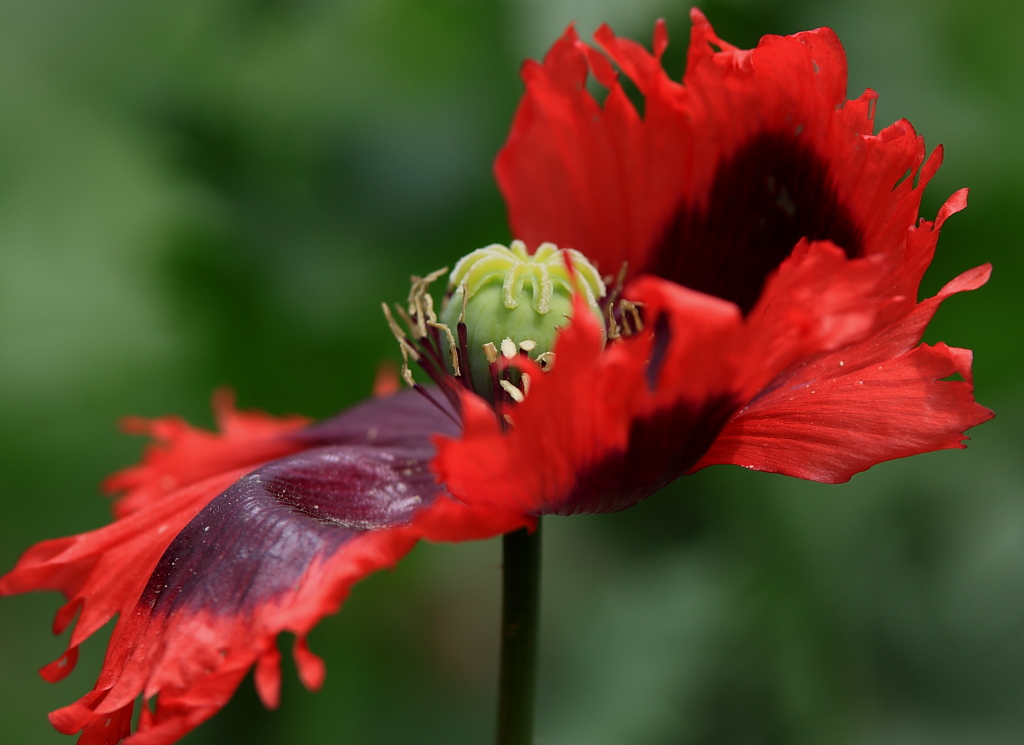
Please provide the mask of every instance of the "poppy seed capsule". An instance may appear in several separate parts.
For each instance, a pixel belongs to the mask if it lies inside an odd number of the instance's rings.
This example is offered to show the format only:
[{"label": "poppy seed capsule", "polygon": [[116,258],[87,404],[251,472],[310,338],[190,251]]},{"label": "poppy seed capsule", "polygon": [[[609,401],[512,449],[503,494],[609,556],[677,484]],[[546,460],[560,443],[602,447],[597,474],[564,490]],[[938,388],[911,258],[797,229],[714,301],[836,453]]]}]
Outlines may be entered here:
[{"label": "poppy seed capsule", "polygon": [[471,381],[475,391],[486,396],[491,387],[490,364],[497,350],[509,357],[519,349],[535,360],[552,351],[557,331],[572,316],[574,288],[578,286],[595,318],[605,327],[598,302],[606,293],[605,285],[595,267],[576,249],[560,249],[552,243],[544,243],[531,255],[522,241],[516,240],[508,247],[498,244],[475,250],[461,259],[451,273],[446,301],[441,318],[444,324],[455,331],[461,321],[465,323]]}]

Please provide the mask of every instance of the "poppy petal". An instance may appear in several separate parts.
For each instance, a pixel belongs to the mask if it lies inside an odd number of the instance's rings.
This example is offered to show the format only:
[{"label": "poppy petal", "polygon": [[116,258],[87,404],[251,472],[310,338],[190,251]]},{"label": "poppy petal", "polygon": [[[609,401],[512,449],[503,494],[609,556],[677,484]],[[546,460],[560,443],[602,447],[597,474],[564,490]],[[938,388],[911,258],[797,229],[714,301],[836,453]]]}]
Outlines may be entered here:
[{"label": "poppy petal", "polygon": [[[571,324],[558,335],[554,349],[557,362],[549,374],[529,372],[537,378],[524,402],[509,414],[515,424],[506,433],[494,410],[480,398],[467,392],[462,395],[463,434],[460,438],[437,437],[438,454],[433,464],[439,478],[458,499],[473,505],[510,505],[524,513],[539,514],[549,505],[556,503],[572,490],[581,471],[606,452],[623,450],[628,439],[632,392],[642,380],[642,373],[628,356],[602,354],[603,333],[591,314],[578,305]],[[709,315],[730,313],[729,307],[718,307],[712,298]]]},{"label": "poppy petal", "polygon": [[652,276],[640,277],[626,292],[643,306],[647,326],[642,333],[604,348],[602,331],[590,314],[578,307],[572,322],[557,338],[553,370],[534,374],[526,401],[502,414],[510,419],[511,428],[503,428],[492,410],[471,393],[463,396],[464,431],[462,438],[439,438],[435,470],[454,495],[468,504],[514,505],[528,514],[609,512],[629,507],[687,471],[702,457],[730,416],[762,386],[797,359],[826,352],[865,338],[875,327],[875,317],[889,301],[874,294],[889,272],[884,263],[870,258],[852,260],[831,243],[803,243],[771,277],[762,303],[745,319],[734,304]]},{"label": "poppy petal", "polygon": [[[323,683],[323,663],[309,651],[304,637],[321,617],[338,609],[354,583],[377,569],[394,565],[419,539],[456,540],[484,537],[533,524],[528,517],[497,509],[485,513],[455,503],[436,482],[428,464],[434,455],[431,434],[458,432],[451,418],[413,390],[363,404],[331,420],[298,430],[290,424],[277,434],[295,452],[255,468],[235,469],[159,496],[150,480],[161,478],[174,444],[159,454],[157,467],[139,471],[135,488],[150,490],[138,508],[105,529],[30,551],[34,556],[0,581],[4,593],[51,586],[68,575],[87,607],[97,602],[88,591],[102,588],[106,618],[121,612],[96,688],[79,701],[52,714],[51,720],[62,732],[79,732],[98,743],[117,743],[123,734],[119,724],[140,694],[156,706],[144,705],[137,731],[128,742],[158,745],[172,742],[222,708],[253,665],[258,693],[268,707],[279,701],[280,673],[276,637],[282,630],[296,634],[295,655],[302,681],[313,689]],[[68,556],[78,542],[90,544],[83,557],[72,556],[74,572],[67,572]],[[80,621],[73,638],[75,645],[93,629]],[[173,434],[195,439],[194,432],[175,427]],[[227,462],[238,463],[226,449],[219,455]],[[116,572],[129,577],[117,582]]]},{"label": "poppy petal", "polygon": [[214,397],[214,409],[221,433],[201,431],[174,417],[153,420],[131,419],[125,421],[127,431],[151,434],[156,442],[147,448],[141,464],[115,474],[104,484],[109,491],[126,491],[113,507],[118,520],[108,526],[75,536],[44,541],[27,550],[13,569],[0,579],[0,596],[44,589],[60,591],[69,600],[54,618],[54,633],[61,633],[78,615],[67,652],[40,672],[46,680],[57,681],[71,672],[77,660],[77,646],[117,614],[130,613],[156,563],[175,535],[212,499],[255,466],[269,459],[302,449],[306,444],[288,437],[309,421],[298,417],[276,419],[260,413],[235,411],[230,393],[218,392]]},{"label": "poppy petal", "polygon": [[116,517],[123,517],[178,489],[237,468],[252,466],[295,451],[297,446],[278,435],[306,426],[311,420],[300,416],[271,417],[261,412],[240,411],[235,408],[233,392],[220,388],[213,396],[212,406],[219,433],[213,433],[192,427],[178,417],[167,417],[150,420],[130,416],[122,421],[122,428],[129,433],[150,436],[155,441],[146,451],[142,463],[115,473],[104,481],[103,488],[108,493],[121,495],[114,505]]},{"label": "poppy petal", "polygon": [[[906,231],[916,220],[922,191],[941,160],[941,150],[925,162],[923,141],[904,120],[873,135],[874,92],[846,102],[846,61],[840,42],[829,28],[785,37],[765,36],[754,51],[739,50],[719,40],[703,15],[694,10],[687,70],[682,83],[673,82],[660,66],[665,28],[656,26],[654,54],[603,27],[594,35],[603,50],[644,94],[644,112],[641,118],[598,53],[581,42],[570,27],[541,63],[527,63],[523,69],[526,91],[495,169],[515,233],[531,246],[545,240],[576,248],[612,275],[627,261],[632,276],[648,272],[737,303],[745,313],[755,305],[765,280],[802,238],[833,242],[851,257],[883,255],[893,267],[902,262],[907,284],[915,285],[928,259],[909,261]],[[588,68],[609,93],[600,105],[586,87]]]},{"label": "poppy petal", "polygon": [[[714,444],[694,470],[713,464],[729,463],[824,482],[839,483],[879,462],[940,449],[963,447],[964,431],[993,417],[992,412],[976,403],[972,396],[970,351],[940,344],[917,346],[926,326],[943,300],[955,293],[978,288],[987,281],[991,269],[987,265],[967,272],[947,284],[936,296],[918,304],[914,310],[865,341],[802,362],[783,375],[732,418]],[[958,374],[962,380],[944,380]]]}]

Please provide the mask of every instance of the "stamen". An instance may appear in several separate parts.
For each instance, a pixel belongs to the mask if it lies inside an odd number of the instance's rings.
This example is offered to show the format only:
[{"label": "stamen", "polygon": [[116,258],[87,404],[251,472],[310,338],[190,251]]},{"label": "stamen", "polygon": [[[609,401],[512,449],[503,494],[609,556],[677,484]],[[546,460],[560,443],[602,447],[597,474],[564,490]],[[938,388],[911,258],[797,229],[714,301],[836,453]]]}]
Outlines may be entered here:
[{"label": "stamen", "polygon": [[612,292],[617,295],[621,295],[628,269],[628,261],[623,261],[615,281],[615,285]]},{"label": "stamen", "polygon": [[530,395],[529,394],[531,386],[531,376],[525,372],[521,372],[521,381],[522,389],[524,396]]},{"label": "stamen", "polygon": [[[420,277],[416,275],[412,275],[410,279],[411,283],[409,297],[409,302],[411,306],[416,298],[429,293],[429,286],[447,271],[446,267],[430,273],[424,277]],[[412,312],[412,307],[409,311]]]},{"label": "stamen", "polygon": [[523,392],[521,391],[510,382],[506,380],[499,381],[499,382],[502,389],[512,398],[515,403],[522,403],[525,398]]},{"label": "stamen", "polygon": [[458,349],[455,338],[451,330],[447,325],[433,321],[427,322],[431,327],[445,332],[448,339],[450,355],[454,375],[457,377],[461,376],[460,370]]},{"label": "stamen", "polygon": [[459,358],[462,364],[467,370],[467,374],[462,379],[464,384],[471,390],[475,390],[472,378],[468,373],[469,361],[468,334],[468,329],[464,321],[460,320],[457,324],[457,329],[459,349]]},{"label": "stamen", "polygon": [[394,318],[389,308],[385,302],[381,304],[390,329],[398,342],[404,356],[410,357],[417,363],[420,359],[420,354],[411,343],[404,332]]},{"label": "stamen", "polygon": [[609,340],[617,340],[620,336],[620,328],[615,318],[615,304],[613,302],[608,304],[607,309],[607,315],[608,319],[607,326]]},{"label": "stamen", "polygon": [[487,342],[481,346],[488,364],[492,365],[496,364],[498,357],[498,353],[495,345],[491,342]]},{"label": "stamen", "polygon": [[412,388],[429,401],[457,425],[461,428],[463,423],[457,418],[434,397],[425,387],[418,383],[413,383]]},{"label": "stamen", "polygon": [[421,339],[426,336],[425,329],[421,334],[418,328],[419,323],[403,308],[399,304],[395,303],[394,307],[396,311],[411,332],[415,335],[416,339]]},{"label": "stamen", "polygon": [[501,352],[503,357],[510,360],[515,358],[516,354],[516,345],[511,338],[506,337],[501,343]]},{"label": "stamen", "polygon": [[527,354],[533,351],[536,347],[536,342],[528,339],[523,341],[519,343],[519,347],[521,351]]},{"label": "stamen", "polygon": [[644,326],[639,309],[643,307],[642,303],[621,299],[610,302],[605,308],[609,341],[614,341],[620,338],[631,336],[643,330]]},{"label": "stamen", "polygon": [[632,319],[636,334],[637,333],[643,330],[643,323],[638,308],[641,304],[634,303],[627,300],[623,300],[619,303],[623,311],[628,312]]},{"label": "stamen", "polygon": [[401,370],[401,378],[411,387],[415,385],[409,365],[410,352],[415,362],[419,360],[419,353],[408,341],[404,333],[392,315],[389,308],[386,303],[382,303],[382,308],[390,329],[398,342],[403,359],[403,364]]},{"label": "stamen", "polygon": [[619,305],[622,334],[627,337],[634,335],[634,330],[630,328],[630,317],[625,312],[621,303]]},{"label": "stamen", "polygon": [[433,307],[434,302],[431,294],[425,293],[418,299],[418,316],[421,322],[425,320],[427,324],[437,321],[437,317]]},{"label": "stamen", "polygon": [[497,362],[497,356],[495,352],[494,361],[490,361],[490,355],[488,355],[488,372],[489,388],[486,396],[491,400],[493,406],[496,402],[496,398],[498,394],[500,373]]},{"label": "stamen", "polygon": [[[425,325],[429,322],[436,322],[437,317],[433,307],[433,298],[429,292],[429,286],[446,272],[447,267],[433,272],[424,277],[413,275],[410,279],[411,284],[407,302],[408,306],[408,312],[407,317],[411,315],[410,323],[410,329],[415,328],[418,338],[424,338],[427,334]],[[411,322],[415,318],[415,323]]]},{"label": "stamen", "polygon": [[553,369],[555,362],[555,354],[552,352],[546,352],[539,355],[536,359],[536,362],[540,365],[542,372],[548,372]]}]

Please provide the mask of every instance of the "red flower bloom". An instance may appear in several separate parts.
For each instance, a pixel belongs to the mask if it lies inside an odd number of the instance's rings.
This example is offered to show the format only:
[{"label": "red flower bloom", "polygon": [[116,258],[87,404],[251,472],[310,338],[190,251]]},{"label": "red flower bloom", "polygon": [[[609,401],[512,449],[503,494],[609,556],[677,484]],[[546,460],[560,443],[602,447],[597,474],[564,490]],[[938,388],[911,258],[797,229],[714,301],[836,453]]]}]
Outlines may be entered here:
[{"label": "red flower bloom", "polygon": [[[626,296],[645,304],[649,330],[602,351],[599,328],[582,315],[559,340],[556,369],[533,384],[529,398],[514,412],[515,428],[504,435],[478,401],[464,396],[465,436],[441,444],[437,471],[453,493],[486,504],[520,503],[529,511],[565,514],[623,509],[683,474],[717,462],[837,483],[883,460],[962,445],[963,431],[992,417],[972,399],[970,350],[917,344],[943,298],[984,284],[991,267],[978,267],[951,281],[935,298],[915,302],[944,220],[966,205],[966,189],[950,196],[934,222],[917,219],[922,192],[941,162],[941,146],[926,159],[923,140],[905,120],[873,134],[874,91],[846,102],[846,64],[840,41],[830,29],[763,39],[754,51],[739,50],[718,38],[704,16],[695,8],[686,74],[681,84],[670,80],[659,63],[668,41],[663,22],[655,25],[654,54],[602,27],[594,36],[645,97],[643,118],[629,101],[607,59],[567,30],[541,63],[527,62],[523,71],[527,91],[495,168],[514,232],[532,246],[543,240],[578,249],[609,274],[628,266]],[[601,106],[585,88],[590,73],[609,91]]]},{"label": "red flower bloom", "polygon": [[[766,37],[754,51],[740,51],[720,40],[696,10],[684,83],[669,81],[659,62],[668,40],[662,23],[656,26],[653,55],[602,27],[596,39],[646,98],[643,118],[628,100],[608,59],[567,31],[542,63],[524,67],[527,91],[496,167],[514,231],[534,247],[544,240],[576,248],[612,275],[625,264],[625,297],[642,307],[644,325],[631,321],[616,291],[605,303],[612,338],[620,325],[629,331],[605,345],[605,332],[578,297],[574,319],[557,339],[550,373],[520,358],[533,383],[522,403],[487,404],[434,365],[443,396],[405,392],[369,401],[321,424],[236,412],[223,397],[215,401],[221,435],[200,432],[175,419],[129,423],[155,438],[141,465],[113,476],[106,487],[120,493],[113,524],[97,531],[37,544],[0,581],[0,595],[53,588],[69,599],[54,621],[59,634],[79,615],[65,655],[41,670],[49,681],[68,674],[82,640],[119,615],[100,677],[93,692],[50,716],[61,732],[83,732],[82,743],[115,743],[128,736],[135,700],[144,697],[133,745],[171,743],[220,709],[252,666],[261,699],[272,708],[279,697],[278,633],[292,631],[300,676],[309,689],[319,686],[325,670],[303,641],[318,619],[337,610],[355,581],[400,559],[420,539],[469,541],[532,525],[538,514],[608,511],[626,508],[680,475],[713,463],[730,463],[824,481],[841,481],[881,460],[961,445],[964,430],[992,416],[971,399],[970,351],[919,344],[924,328],[945,296],[985,283],[987,266],[963,274],[931,299],[915,302],[943,220],[966,205],[966,191],[952,195],[933,222],[917,220],[921,193],[941,161],[941,149],[925,159],[923,141],[905,121],[872,135],[873,92],[845,102],[846,62],[836,35],[827,29],[786,37]],[[586,90],[588,73],[609,91],[602,106]]]}]

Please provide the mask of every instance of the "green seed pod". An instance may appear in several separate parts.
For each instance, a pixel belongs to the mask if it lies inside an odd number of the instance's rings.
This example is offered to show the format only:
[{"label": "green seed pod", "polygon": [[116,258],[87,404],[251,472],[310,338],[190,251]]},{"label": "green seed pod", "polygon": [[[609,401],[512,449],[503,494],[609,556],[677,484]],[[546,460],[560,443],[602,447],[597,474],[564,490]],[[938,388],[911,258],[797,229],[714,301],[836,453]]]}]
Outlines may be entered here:
[{"label": "green seed pod", "polygon": [[[521,349],[535,359],[551,351],[559,328],[566,325],[573,312],[572,298],[574,286],[578,286],[594,316],[605,327],[598,302],[606,294],[605,286],[597,270],[580,252],[573,249],[561,250],[551,243],[543,243],[532,256],[522,241],[513,241],[509,247],[496,244],[473,251],[458,262],[450,276],[447,301],[440,320],[454,331],[461,319],[466,324],[470,373],[474,389],[485,396],[491,388],[487,345],[492,359],[496,349],[509,356]],[[575,284],[567,264],[571,262]]]}]

